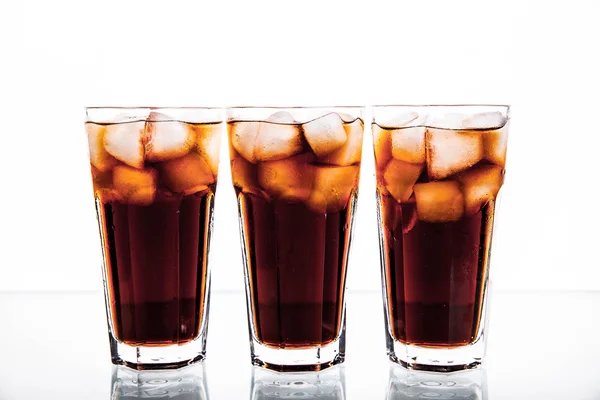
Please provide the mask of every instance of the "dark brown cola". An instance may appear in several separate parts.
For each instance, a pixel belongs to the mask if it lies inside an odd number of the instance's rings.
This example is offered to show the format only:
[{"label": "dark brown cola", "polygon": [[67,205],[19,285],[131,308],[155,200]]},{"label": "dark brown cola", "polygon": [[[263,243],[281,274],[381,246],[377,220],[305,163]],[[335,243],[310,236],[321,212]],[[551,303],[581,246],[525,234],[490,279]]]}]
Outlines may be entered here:
[{"label": "dark brown cola", "polygon": [[211,191],[183,196],[166,196],[157,198],[150,206],[124,204],[114,201],[99,204],[99,214],[102,218],[106,253],[108,293],[111,303],[113,329],[116,339],[131,345],[165,345],[186,343],[197,337],[200,329],[200,322],[204,311],[207,273],[207,240],[210,221],[209,213],[213,195]]}]

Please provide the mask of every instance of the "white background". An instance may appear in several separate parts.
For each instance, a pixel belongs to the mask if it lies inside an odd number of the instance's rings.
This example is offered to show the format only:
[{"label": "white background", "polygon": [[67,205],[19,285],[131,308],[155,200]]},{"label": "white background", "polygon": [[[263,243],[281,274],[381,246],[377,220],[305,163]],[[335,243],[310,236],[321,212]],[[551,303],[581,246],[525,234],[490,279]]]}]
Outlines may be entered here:
[{"label": "white background", "polygon": [[[101,288],[100,255],[83,124],[84,105],[175,105],[440,103],[507,103],[513,105],[506,180],[498,213],[491,272],[497,290],[600,290],[600,271],[597,253],[600,221],[597,188],[600,90],[599,31],[597,1],[556,2],[539,0],[482,1],[273,1],[171,1],[1,0],[0,9],[0,290],[84,290]],[[216,207],[212,265],[214,290],[242,290],[243,282],[235,202],[224,145]],[[366,135],[359,205],[348,283],[351,290],[378,290],[380,282],[370,136]]]}]

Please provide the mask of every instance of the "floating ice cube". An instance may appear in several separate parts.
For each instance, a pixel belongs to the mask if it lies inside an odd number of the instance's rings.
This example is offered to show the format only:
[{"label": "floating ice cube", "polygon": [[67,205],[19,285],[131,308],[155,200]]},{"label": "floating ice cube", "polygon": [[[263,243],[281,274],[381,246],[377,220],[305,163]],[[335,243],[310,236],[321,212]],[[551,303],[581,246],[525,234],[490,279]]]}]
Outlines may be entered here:
[{"label": "floating ice cube", "polygon": [[413,187],[418,179],[423,169],[423,164],[413,164],[398,160],[392,159],[385,168],[383,175],[385,186],[391,195],[399,202],[404,202],[408,200],[413,192]]},{"label": "floating ice cube", "polygon": [[195,130],[197,139],[197,152],[203,157],[210,167],[214,176],[218,176],[218,171],[221,137],[221,124],[203,124],[195,126]]},{"label": "floating ice cube", "polygon": [[260,128],[261,123],[252,121],[250,122],[235,122],[229,124],[229,133],[232,146],[238,153],[248,161],[252,163],[256,163],[254,151],[255,142]]},{"label": "floating ice cube", "polygon": [[506,130],[502,129],[500,130],[494,130],[482,132],[484,152],[484,158],[502,167],[505,167],[506,158],[507,142],[508,136]]},{"label": "floating ice cube", "polygon": [[506,122],[506,117],[500,112],[495,111],[493,112],[485,112],[472,114],[466,113],[456,113],[456,112],[432,115],[428,120],[427,125],[433,127],[447,129],[472,129],[472,130],[501,128]]},{"label": "floating ice cube", "polygon": [[383,171],[376,171],[376,187],[378,191],[381,195],[389,195],[389,191],[387,190],[384,177],[383,177],[385,168]]},{"label": "floating ice cube", "polygon": [[337,113],[331,113],[304,124],[303,125],[304,136],[315,154],[320,157],[332,152],[342,146],[347,141],[347,136],[343,126],[342,120]]},{"label": "floating ice cube", "polygon": [[489,129],[500,128],[505,125],[506,119],[501,112],[484,112],[471,115],[467,117],[462,121],[461,128],[466,129]]},{"label": "floating ice cube", "polygon": [[454,181],[442,181],[440,182],[433,182],[417,184],[414,187],[414,191],[417,208],[418,219],[422,221],[434,223],[445,222],[450,222],[459,220],[464,215],[464,203],[463,196],[458,183]]},{"label": "floating ice cube", "polygon": [[247,161],[242,156],[237,156],[231,162],[231,166],[232,182],[234,186],[240,188],[243,192],[258,195],[264,194],[263,193],[259,186],[257,175],[257,166]]},{"label": "floating ice cube", "polygon": [[146,158],[150,161],[160,161],[173,159],[187,154],[196,143],[196,136],[194,130],[186,123],[174,120],[167,115],[156,112],[151,112],[146,123],[146,139],[145,148]]},{"label": "floating ice cube", "polygon": [[340,113],[338,114],[344,123],[351,123],[357,120],[359,118],[352,115],[345,113]]},{"label": "floating ice cube", "polygon": [[295,121],[289,112],[281,111],[270,116],[266,121],[261,123],[254,145],[254,156],[257,161],[268,161],[277,160],[289,157],[299,153],[302,149],[302,137],[299,126],[295,122]]},{"label": "floating ice cube", "polygon": [[91,169],[94,192],[101,188],[108,188],[112,187],[112,170],[105,171],[101,171],[93,165],[91,165]]},{"label": "floating ice cube", "polygon": [[308,207],[315,211],[320,212],[337,212],[345,208],[348,204],[352,191],[357,191],[359,176],[359,166],[336,167],[326,166],[315,166],[314,184],[311,195],[307,202]]},{"label": "floating ice cube", "polygon": [[456,179],[460,182],[465,201],[466,215],[472,215],[478,212],[482,206],[490,201],[495,199],[503,182],[503,169],[495,165],[480,165],[472,168],[457,175]]},{"label": "floating ice cube", "polygon": [[106,187],[102,187],[95,190],[95,197],[103,203],[115,202],[119,202],[121,203],[125,201],[116,190],[111,188]]},{"label": "floating ice cube", "polygon": [[[401,222],[401,211],[399,207],[383,207],[380,209],[381,213],[380,215],[382,224],[383,224],[383,228],[389,231],[393,231]],[[385,254],[389,254],[389,251],[386,251]]]},{"label": "floating ice cube", "polygon": [[195,193],[207,189],[208,185],[215,182],[215,177],[212,172],[211,168],[202,156],[194,152],[190,152],[182,157],[163,162],[160,165],[161,178],[165,185],[173,192],[182,193],[185,195]]},{"label": "floating ice cube", "polygon": [[284,199],[290,201],[304,201],[310,196],[314,175],[314,167],[310,163],[314,158],[313,154],[304,153],[286,159],[259,163],[258,168],[258,182],[269,194],[276,198]]},{"label": "floating ice cube", "polygon": [[396,128],[408,126],[415,126],[423,121],[424,118],[419,118],[419,114],[413,111],[395,114],[387,118],[378,118],[377,123],[381,126],[389,128]]},{"label": "floating ice cube", "polygon": [[306,203],[307,207],[313,211],[319,213],[323,213],[323,214],[327,213],[328,203],[326,197],[319,191],[312,191]]},{"label": "floating ice cube", "polygon": [[144,164],[144,148],[143,143],[145,135],[145,121],[133,121],[107,125],[104,137],[104,147],[108,153],[117,159],[130,166],[136,168],[143,168]]},{"label": "floating ice cube", "polygon": [[358,119],[351,123],[346,123],[343,125],[347,136],[347,141],[339,148],[333,152],[319,158],[319,161],[324,163],[342,166],[352,165],[361,161],[362,145],[364,127],[361,121]]},{"label": "floating ice cube", "polygon": [[394,158],[411,163],[425,163],[425,127],[410,127],[408,128],[402,128],[391,131],[391,151]]},{"label": "floating ice cube", "polygon": [[104,138],[106,130],[106,126],[92,123],[86,123],[85,128],[88,135],[88,140],[90,159],[91,164],[100,171],[108,171],[118,164],[118,160],[109,153],[106,150],[104,146]]},{"label": "floating ice cube", "polygon": [[292,115],[289,112],[285,111],[278,111],[269,116],[266,120],[267,122],[278,123],[289,123],[293,124],[297,122],[296,121]]},{"label": "floating ice cube", "polygon": [[390,130],[382,128],[380,126],[373,124],[372,129],[374,152],[375,160],[377,169],[381,170],[385,168],[392,157],[391,148],[391,139]]},{"label": "floating ice cube", "polygon": [[384,228],[391,231],[395,229],[401,229],[403,233],[408,233],[415,226],[417,219],[417,213],[415,205],[414,193],[407,201],[403,202],[404,206],[400,208],[398,207],[388,207],[382,209],[383,213],[382,216],[383,218]]},{"label": "floating ice cube", "polygon": [[[405,234],[411,231],[414,227],[418,219],[417,215],[417,211],[415,207],[406,207],[402,209],[401,213],[402,227],[402,232]],[[416,201],[414,194],[409,198],[408,203],[412,202],[415,203]]]},{"label": "floating ice cube", "polygon": [[429,177],[432,179],[442,179],[467,168],[481,160],[483,156],[483,147],[481,133],[476,131],[458,131],[428,128],[426,132],[425,140],[427,164]]},{"label": "floating ice cube", "polygon": [[157,171],[151,168],[139,169],[123,165],[118,165],[113,170],[113,187],[122,199],[127,203],[141,205],[150,205],[154,200],[157,183]]},{"label": "floating ice cube", "polygon": [[461,113],[451,112],[453,113],[436,114],[430,115],[427,120],[427,125],[431,127],[443,129],[462,129],[465,121],[469,117],[467,114]]}]

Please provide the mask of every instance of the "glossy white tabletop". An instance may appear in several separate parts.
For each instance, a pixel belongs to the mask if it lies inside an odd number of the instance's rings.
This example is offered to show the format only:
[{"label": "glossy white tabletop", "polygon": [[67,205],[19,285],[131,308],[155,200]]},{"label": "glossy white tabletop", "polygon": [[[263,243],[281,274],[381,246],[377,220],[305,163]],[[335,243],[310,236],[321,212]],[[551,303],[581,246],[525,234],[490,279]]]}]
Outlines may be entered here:
[{"label": "glossy white tabletop", "polygon": [[141,398],[187,400],[212,399],[309,399],[334,400],[435,398],[440,399],[549,399],[600,400],[600,343],[598,332],[600,325],[600,293],[493,293],[487,361],[484,368],[474,372],[445,375],[408,372],[389,363],[385,355],[381,294],[349,292],[347,310],[347,357],[343,366],[313,374],[276,375],[250,365],[244,295],[240,293],[212,293],[207,361],[201,365],[174,372],[137,375],[133,370],[113,368],[110,362],[103,298],[101,293],[6,293],[0,294],[0,347],[0,400],[49,399],[75,399],[96,400]]}]

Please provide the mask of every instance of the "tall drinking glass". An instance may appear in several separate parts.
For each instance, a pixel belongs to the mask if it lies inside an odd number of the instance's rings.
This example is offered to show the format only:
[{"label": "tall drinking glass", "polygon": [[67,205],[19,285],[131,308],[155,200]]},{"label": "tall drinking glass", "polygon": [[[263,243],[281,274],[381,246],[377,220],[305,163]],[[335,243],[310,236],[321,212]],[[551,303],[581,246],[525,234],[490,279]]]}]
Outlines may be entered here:
[{"label": "tall drinking glass", "polygon": [[103,254],[103,273],[112,362],[139,369],[178,367],[204,359],[208,316],[210,280],[208,259],[222,122],[222,112],[218,109],[188,108],[91,108],[87,110],[85,129],[88,136],[92,179]]},{"label": "tall drinking glass", "polygon": [[316,370],[343,362],[345,351],[345,289],[347,264],[358,186],[364,125],[361,107],[336,107],[332,108],[232,108],[228,110],[228,127],[233,185],[237,195],[245,271],[252,362],[257,365],[280,370]]},{"label": "tall drinking glass", "polygon": [[509,112],[509,106],[374,106],[372,127],[376,167],[379,230],[387,346],[387,351],[391,360],[416,369],[450,371],[475,367],[482,362],[485,352],[488,276],[495,203],[504,178]]}]

